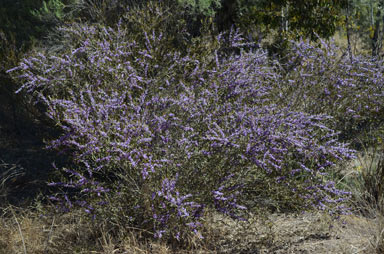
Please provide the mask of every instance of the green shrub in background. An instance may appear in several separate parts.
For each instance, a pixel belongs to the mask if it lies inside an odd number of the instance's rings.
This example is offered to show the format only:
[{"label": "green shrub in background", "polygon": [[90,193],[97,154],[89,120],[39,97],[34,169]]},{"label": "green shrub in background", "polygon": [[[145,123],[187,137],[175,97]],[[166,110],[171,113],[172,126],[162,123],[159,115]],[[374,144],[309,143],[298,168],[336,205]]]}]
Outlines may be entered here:
[{"label": "green shrub in background", "polygon": [[67,6],[61,1],[63,0],[49,0],[47,1],[43,1],[43,6],[39,9],[37,9],[31,10],[31,14],[38,19],[47,22],[52,23],[56,23],[64,19],[65,15],[64,8]]}]

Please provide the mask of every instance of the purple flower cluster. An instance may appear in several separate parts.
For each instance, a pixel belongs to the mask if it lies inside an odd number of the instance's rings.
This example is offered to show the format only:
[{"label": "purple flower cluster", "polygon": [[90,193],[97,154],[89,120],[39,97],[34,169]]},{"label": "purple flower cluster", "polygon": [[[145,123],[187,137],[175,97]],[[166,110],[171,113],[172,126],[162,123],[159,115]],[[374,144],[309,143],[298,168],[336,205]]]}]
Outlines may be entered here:
[{"label": "purple flower cluster", "polygon": [[285,61],[281,66],[285,70],[280,82],[276,84],[274,93],[280,97],[280,102],[294,109],[312,114],[326,114],[333,117],[333,123],[332,128],[341,131],[343,136],[347,139],[356,134],[360,129],[367,128],[372,124],[382,124],[382,114],[384,107],[384,65],[383,60],[372,59],[364,56],[355,56],[351,58],[347,53],[333,44],[321,40],[320,45],[315,46],[304,40],[297,42],[292,42],[290,50],[287,53]]},{"label": "purple flower cluster", "polygon": [[[167,178],[162,181],[161,188],[156,192],[152,193],[152,204],[151,206],[153,215],[154,223],[155,237],[160,238],[162,234],[168,231],[171,224],[172,226],[172,232],[176,232],[175,237],[178,241],[183,233],[183,226],[190,229],[194,233],[201,237],[197,229],[202,225],[197,221],[202,215],[204,205],[198,204],[192,201],[186,201],[194,197],[190,194],[182,196],[177,190],[176,183],[178,176],[176,173],[176,179],[172,180],[167,179]],[[173,219],[173,223],[169,223],[172,221]]]},{"label": "purple flower cluster", "polygon": [[[101,214],[111,219],[127,218],[128,222],[143,226],[150,225],[156,237],[171,235],[177,239],[187,232],[198,233],[199,223],[206,207],[211,207],[224,214],[237,217],[237,211],[246,209],[240,203],[243,190],[251,187],[260,171],[293,193],[300,191],[296,196],[302,198],[302,207],[317,207],[323,204],[328,210],[337,206],[345,195],[323,180],[327,169],[337,161],[353,156],[353,151],[337,141],[337,133],[323,125],[330,117],[293,111],[287,106],[280,104],[274,93],[276,84],[281,81],[281,75],[262,50],[224,57],[214,53],[205,62],[193,54],[179,52],[171,48],[164,50],[161,46],[167,44],[167,35],[154,32],[141,34],[144,44],[137,43],[122,23],[116,29],[97,26],[77,25],[61,28],[70,43],[54,54],[40,53],[24,59],[20,65],[9,71],[24,82],[20,90],[24,90],[46,105],[48,115],[63,129],[63,135],[50,143],[50,147],[70,152],[79,168],[64,171],[69,175],[68,182],[55,184],[68,188],[75,188],[79,190],[78,200],[87,212]],[[241,45],[238,35],[232,34],[235,46]]]}]

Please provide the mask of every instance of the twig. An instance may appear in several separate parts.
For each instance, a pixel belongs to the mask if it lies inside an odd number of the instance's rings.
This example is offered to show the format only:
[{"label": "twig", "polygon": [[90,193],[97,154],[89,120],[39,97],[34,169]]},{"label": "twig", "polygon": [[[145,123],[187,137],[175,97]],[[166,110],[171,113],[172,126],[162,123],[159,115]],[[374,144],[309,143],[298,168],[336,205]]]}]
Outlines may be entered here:
[{"label": "twig", "polygon": [[54,216],[52,222],[49,232],[48,237],[46,241],[44,249],[44,253],[46,253],[50,238],[51,238],[53,228],[55,220],[55,218]]},{"label": "twig", "polygon": [[11,210],[17,224],[19,233],[22,241],[23,246],[24,254],[27,254],[27,252],[24,238],[22,232],[21,228],[15,213],[12,207],[11,206]]}]

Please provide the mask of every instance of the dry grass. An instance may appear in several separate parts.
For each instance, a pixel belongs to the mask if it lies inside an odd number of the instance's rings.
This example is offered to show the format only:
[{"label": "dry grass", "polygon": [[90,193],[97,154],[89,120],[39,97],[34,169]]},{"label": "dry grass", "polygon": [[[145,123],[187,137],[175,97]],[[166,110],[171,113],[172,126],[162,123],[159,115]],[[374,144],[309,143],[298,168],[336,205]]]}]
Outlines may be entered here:
[{"label": "dry grass", "polygon": [[[150,239],[145,239],[142,233],[138,230],[126,230],[119,232],[113,231],[108,229],[102,225],[94,225],[87,220],[83,219],[79,212],[74,211],[66,214],[57,214],[52,211],[46,212],[52,209],[48,205],[43,206],[39,205],[30,209],[19,209],[9,206],[3,210],[3,214],[1,218],[0,235],[0,254],[11,254],[15,253],[26,254],[55,254],[59,253],[66,254],[86,254],[90,253],[109,254],[123,253],[136,254],[149,254],[156,253],[160,254],[181,253],[196,253],[193,247],[198,245],[189,245],[188,249],[178,249],[170,245],[163,242]],[[41,211],[47,209],[44,215]],[[199,253],[208,253],[204,251]]]},{"label": "dry grass", "polygon": [[377,234],[382,228],[379,222],[384,222],[384,219],[370,219],[353,215],[345,216],[335,221],[331,220],[328,215],[319,213],[306,213],[301,215],[287,214],[272,214],[268,216],[267,220],[261,220],[258,218],[252,218],[252,225],[226,221],[228,222],[224,224],[214,224],[224,233],[221,241],[215,241],[221,243],[219,253],[303,253],[375,253],[375,241]]},{"label": "dry grass", "polygon": [[[350,38],[352,54],[355,55],[365,54],[366,55],[370,55],[371,53],[370,49],[363,40],[360,35],[356,33],[352,33]],[[332,38],[336,45],[344,49],[348,47],[347,37],[345,32],[344,31],[342,32],[340,31],[335,33],[335,34]]]},{"label": "dry grass", "polygon": [[9,191],[9,183],[13,182],[18,177],[24,175],[23,169],[19,167],[16,165],[8,164],[0,160],[0,201],[4,202],[5,201]]},{"label": "dry grass", "polygon": [[338,220],[334,221],[327,215],[320,213],[288,214],[271,214],[263,216],[252,216],[248,222],[238,222],[220,215],[212,213],[206,217],[204,233],[205,238],[201,243],[195,239],[195,243],[176,247],[166,243],[150,239],[145,239],[139,231],[127,231],[116,234],[99,225],[91,225],[74,213],[61,215],[55,214],[41,216],[39,210],[18,210],[13,207],[8,207],[1,218],[0,237],[0,254],[25,253],[32,254],[49,253],[84,253],[115,254],[120,253],[135,254],[208,253],[322,253],[382,253],[383,241],[384,217],[379,217],[372,219],[354,215],[343,216]]}]

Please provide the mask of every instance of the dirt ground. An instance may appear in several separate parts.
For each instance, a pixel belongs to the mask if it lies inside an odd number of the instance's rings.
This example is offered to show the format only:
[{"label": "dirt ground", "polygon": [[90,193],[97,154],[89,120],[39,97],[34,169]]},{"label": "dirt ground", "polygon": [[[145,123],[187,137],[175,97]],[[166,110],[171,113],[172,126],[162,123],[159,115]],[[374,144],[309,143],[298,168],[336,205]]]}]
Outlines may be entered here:
[{"label": "dirt ground", "polygon": [[334,221],[327,215],[319,213],[304,213],[299,215],[279,214],[272,214],[262,220],[257,218],[251,219],[249,223],[240,222],[236,222],[230,219],[219,216],[212,217],[212,232],[223,236],[219,239],[215,239],[219,247],[216,253],[258,253],[262,254],[273,253],[279,254],[298,253],[306,254],[319,253],[343,253],[347,254],[356,253],[376,253],[375,249],[379,243],[377,241],[382,224],[379,219],[370,219],[353,215],[345,215]]}]

